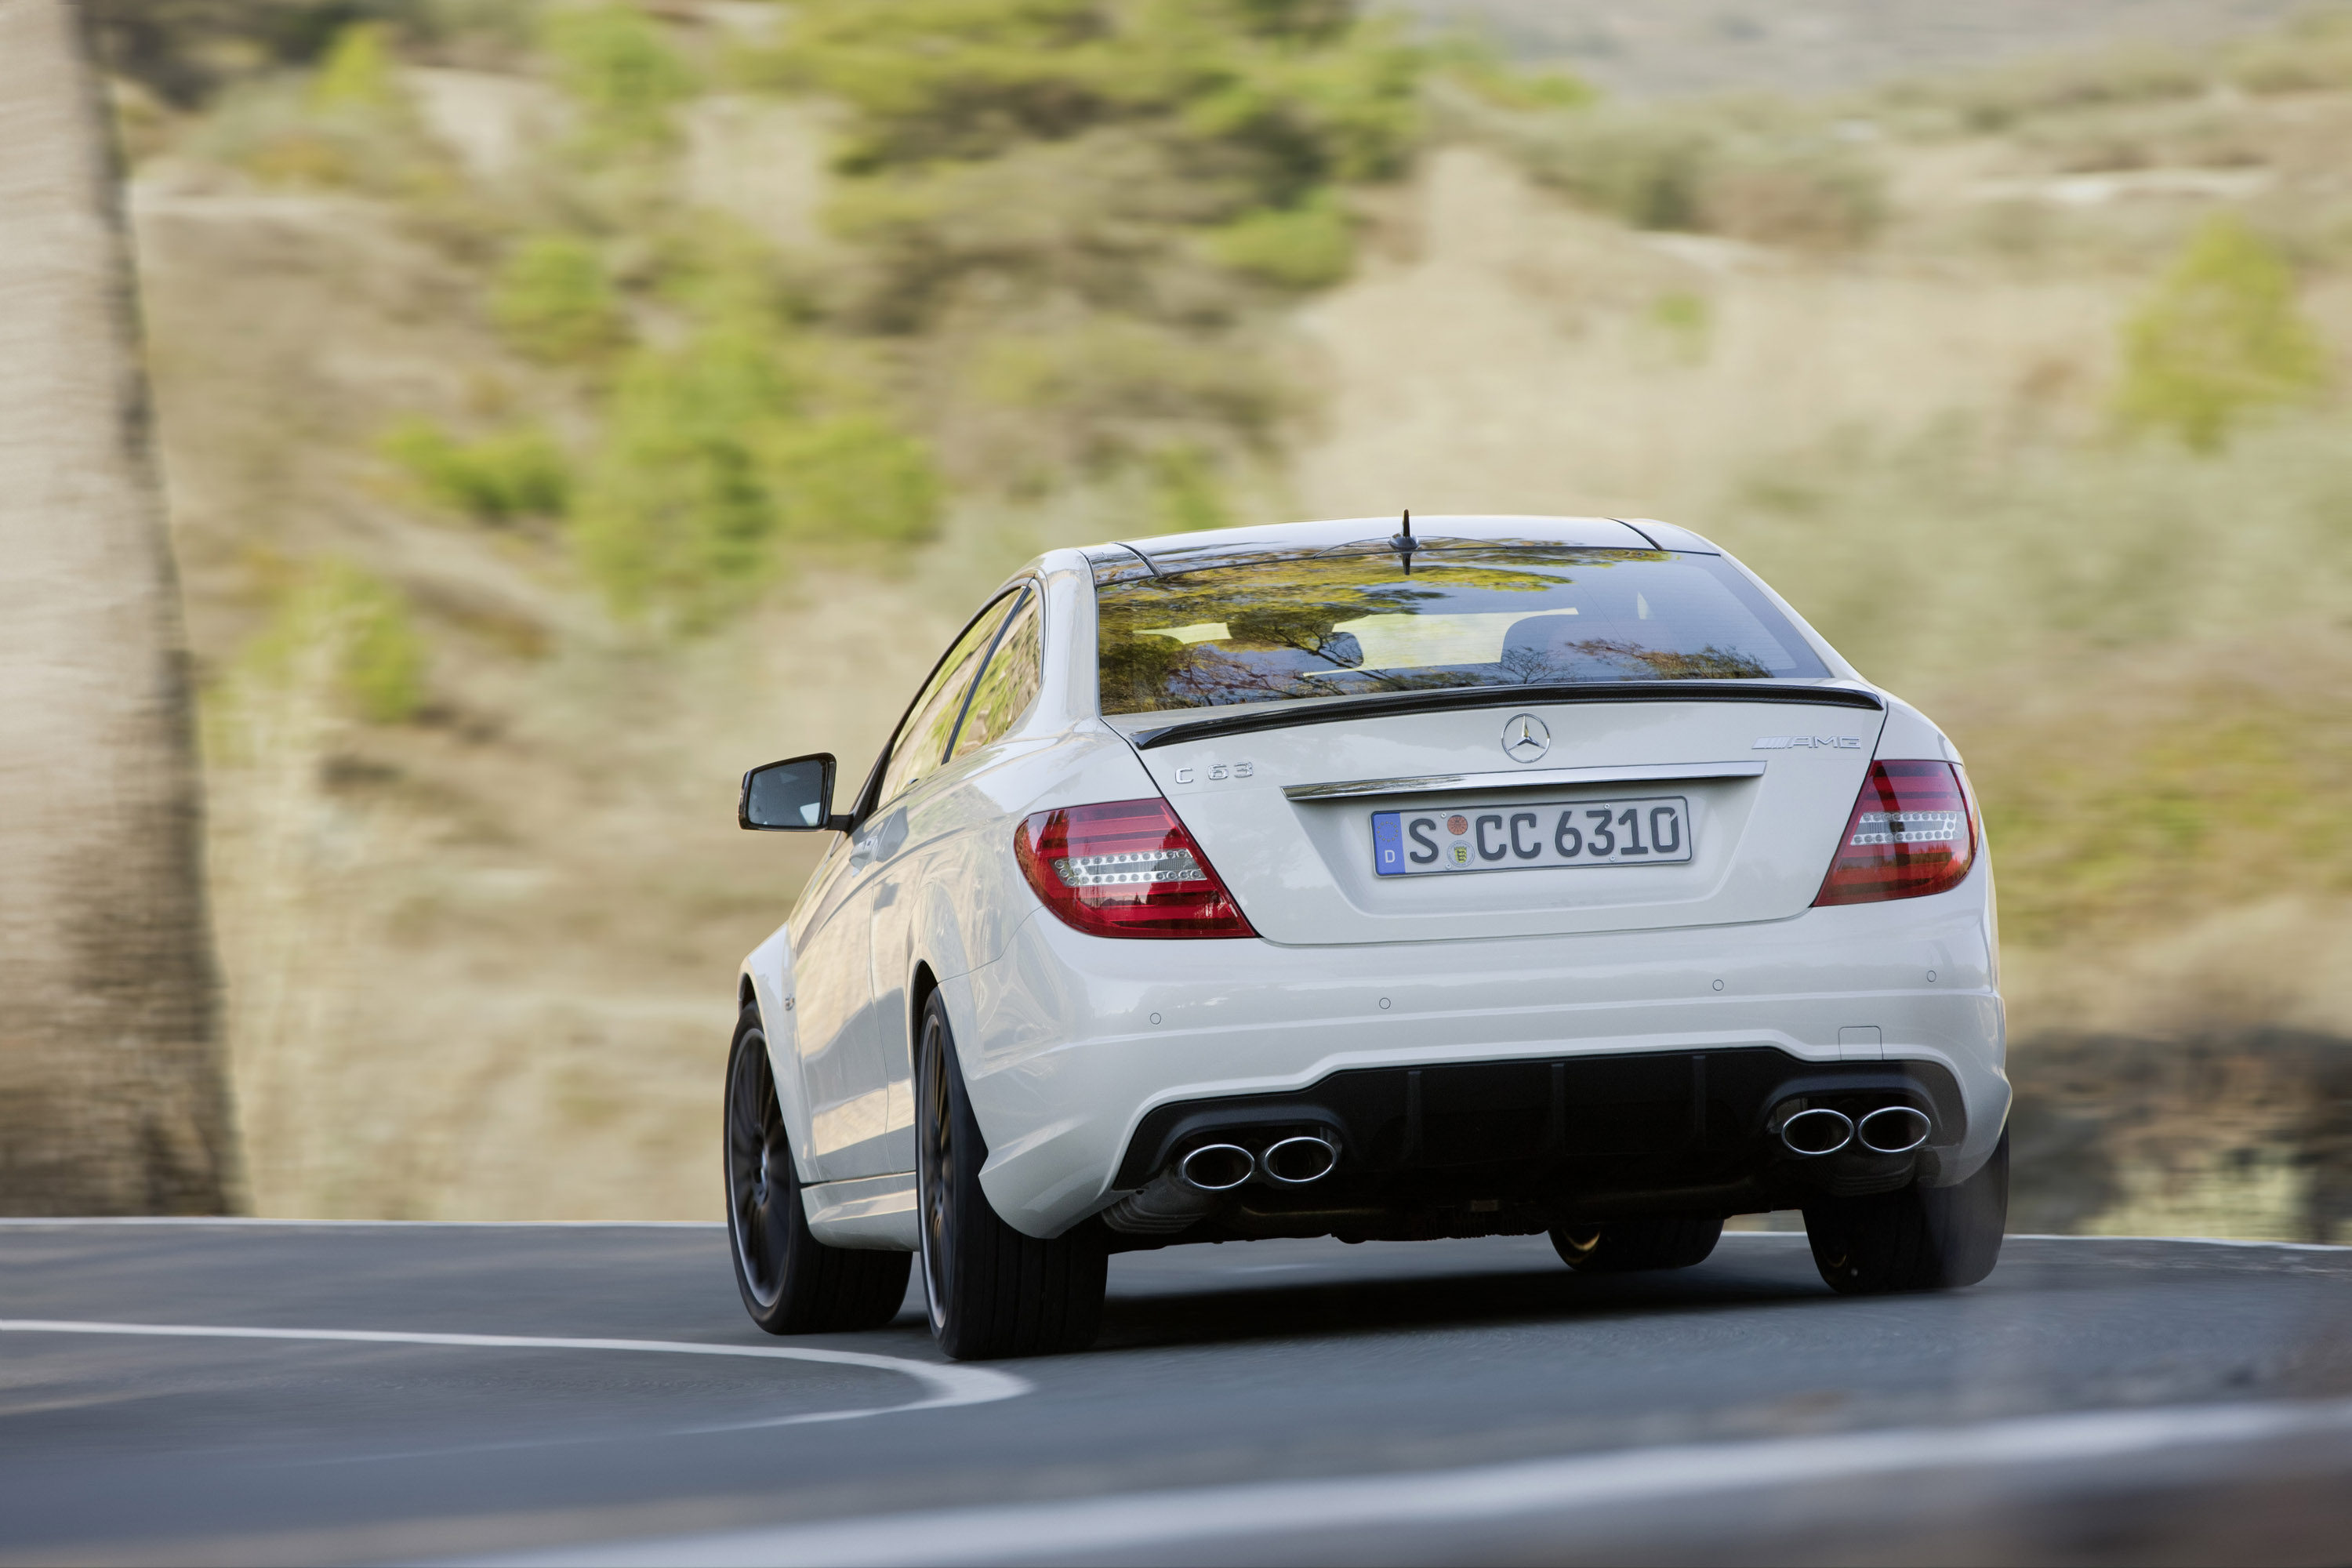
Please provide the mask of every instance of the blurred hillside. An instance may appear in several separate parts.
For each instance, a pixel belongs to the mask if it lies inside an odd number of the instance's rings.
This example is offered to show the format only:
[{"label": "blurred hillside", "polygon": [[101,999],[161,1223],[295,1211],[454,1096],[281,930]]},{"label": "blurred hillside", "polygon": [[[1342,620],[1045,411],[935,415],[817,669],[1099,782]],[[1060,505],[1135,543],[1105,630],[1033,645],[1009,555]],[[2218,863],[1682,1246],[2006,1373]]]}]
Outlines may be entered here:
[{"label": "blurred hillside", "polygon": [[1910,78],[2010,64],[2064,51],[2206,45],[2279,25],[2303,9],[2303,0],[1985,0],[1966,5],[1924,0],[1402,0],[1408,12],[1441,26],[1476,27],[1516,58],[1568,66],[1613,92],[1641,97],[1748,91],[1809,93],[1850,90]]},{"label": "blurred hillside", "polygon": [[803,748],[866,756],[952,627],[995,577],[1047,544],[1298,516],[1489,510],[1657,514],[1712,533],[1762,570],[1857,661],[1954,728],[1988,806],[2002,885],[2027,1226],[2326,1235],[2352,1218],[2351,1034],[2352,457],[2341,393],[2352,315],[2352,25],[2335,13],[2192,52],[2106,50],[1821,98],[1626,101],[1312,1],[573,5],[108,0],[167,465],[207,708],[215,876],[248,1156],[261,1213],[429,1215],[705,1215],[733,963],[788,907],[814,848],[736,834],[728,809],[742,765]]}]

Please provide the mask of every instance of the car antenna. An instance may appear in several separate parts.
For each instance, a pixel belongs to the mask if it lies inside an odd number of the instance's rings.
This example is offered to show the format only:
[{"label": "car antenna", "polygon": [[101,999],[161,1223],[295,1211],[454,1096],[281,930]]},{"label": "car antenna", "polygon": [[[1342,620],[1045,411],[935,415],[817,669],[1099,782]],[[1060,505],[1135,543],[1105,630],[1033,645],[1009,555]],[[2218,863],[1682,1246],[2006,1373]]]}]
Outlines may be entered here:
[{"label": "car antenna", "polygon": [[1117,547],[1126,550],[1143,563],[1153,578],[1158,579],[1164,575],[1148,555],[1135,546],[1120,542],[1117,542]]},{"label": "car antenna", "polygon": [[1390,548],[1399,554],[1404,575],[1411,576],[1412,555],[1421,546],[1412,535],[1410,508],[1405,508],[1402,516],[1402,531],[1389,541]]}]

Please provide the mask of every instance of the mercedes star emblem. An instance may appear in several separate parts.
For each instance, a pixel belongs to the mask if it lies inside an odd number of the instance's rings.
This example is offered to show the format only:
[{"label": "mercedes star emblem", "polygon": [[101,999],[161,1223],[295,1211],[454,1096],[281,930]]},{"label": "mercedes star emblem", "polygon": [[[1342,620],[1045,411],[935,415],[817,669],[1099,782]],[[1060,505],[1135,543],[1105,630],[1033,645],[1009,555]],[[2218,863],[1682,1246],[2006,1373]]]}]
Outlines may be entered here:
[{"label": "mercedes star emblem", "polygon": [[1539,760],[1548,752],[1550,743],[1549,731],[1544,722],[1532,715],[1523,713],[1507,720],[1502,738],[1503,748],[1510,758],[1518,763],[1527,763]]}]

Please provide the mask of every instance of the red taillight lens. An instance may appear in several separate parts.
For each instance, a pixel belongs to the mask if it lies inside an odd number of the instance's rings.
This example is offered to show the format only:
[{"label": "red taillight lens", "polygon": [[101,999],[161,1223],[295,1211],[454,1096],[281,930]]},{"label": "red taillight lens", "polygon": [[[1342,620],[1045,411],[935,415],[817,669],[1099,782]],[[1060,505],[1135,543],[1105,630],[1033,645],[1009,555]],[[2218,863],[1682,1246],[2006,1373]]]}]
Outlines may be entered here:
[{"label": "red taillight lens", "polygon": [[1016,854],[1032,888],[1048,909],[1078,931],[1111,937],[1185,938],[1251,937],[1255,934],[1193,840],[1164,800],[1157,798],[1074,807],[1032,815],[1016,832]]},{"label": "red taillight lens", "polygon": [[1816,907],[1922,896],[1949,889],[1965,879],[1974,860],[1977,830],[1964,784],[1953,763],[1926,761],[1881,761],[1874,763],[1851,815],[1832,864],[1814,902]]}]

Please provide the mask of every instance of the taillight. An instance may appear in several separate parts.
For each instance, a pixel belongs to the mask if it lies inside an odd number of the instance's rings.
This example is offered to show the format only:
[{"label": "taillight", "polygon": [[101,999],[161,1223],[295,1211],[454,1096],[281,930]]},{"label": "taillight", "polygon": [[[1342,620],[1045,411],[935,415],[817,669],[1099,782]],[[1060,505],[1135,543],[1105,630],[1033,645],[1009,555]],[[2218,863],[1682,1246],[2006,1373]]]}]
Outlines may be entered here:
[{"label": "taillight", "polygon": [[1965,879],[1973,862],[1977,834],[1964,784],[1953,763],[1927,761],[1881,761],[1874,763],[1851,815],[1832,864],[1814,902],[1816,907],[1922,896],[1948,890]]},{"label": "taillight", "polygon": [[1028,816],[1016,832],[1017,857],[1031,886],[1046,907],[1075,930],[1100,936],[1151,938],[1252,937],[1255,934],[1190,835],[1163,799],[1154,798],[1045,811]]}]

